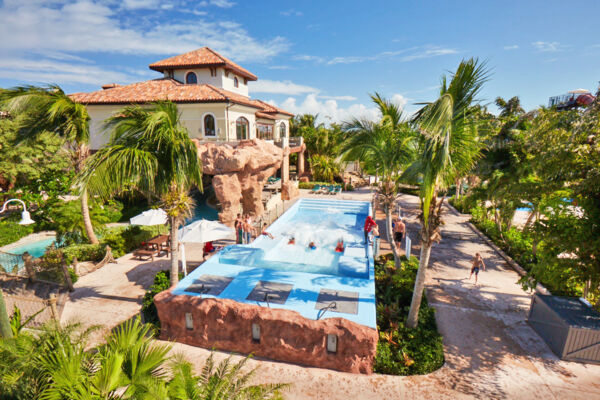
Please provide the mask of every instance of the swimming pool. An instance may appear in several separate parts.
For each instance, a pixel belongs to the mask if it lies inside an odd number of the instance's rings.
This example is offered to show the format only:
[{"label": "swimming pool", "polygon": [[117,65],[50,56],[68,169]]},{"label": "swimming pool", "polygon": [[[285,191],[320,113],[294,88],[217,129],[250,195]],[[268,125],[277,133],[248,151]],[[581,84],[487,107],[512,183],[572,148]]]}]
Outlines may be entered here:
[{"label": "swimming pool", "polygon": [[[250,244],[228,246],[212,257],[182,280],[176,287],[155,297],[164,338],[195,345],[239,352],[250,352],[270,358],[354,372],[368,372],[372,367],[377,341],[374,272],[372,247],[365,242],[363,231],[364,221],[371,212],[370,202],[321,199],[300,199],[267,229],[275,238],[261,235]],[[339,240],[344,240],[345,248],[343,253],[336,253],[334,249]],[[334,340],[336,349],[330,352],[330,340]],[[313,251],[307,247],[313,241],[317,248]],[[288,244],[292,236],[296,243]],[[254,338],[257,328],[259,339]]]},{"label": "swimming pool", "polygon": [[20,270],[24,267],[24,263],[21,258],[17,258],[10,255],[21,255],[26,252],[35,258],[41,257],[49,246],[55,241],[55,237],[49,237],[34,242],[28,243],[18,246],[9,248],[0,253],[0,265],[1,265],[10,272],[14,272],[15,260],[18,267],[17,269]]}]

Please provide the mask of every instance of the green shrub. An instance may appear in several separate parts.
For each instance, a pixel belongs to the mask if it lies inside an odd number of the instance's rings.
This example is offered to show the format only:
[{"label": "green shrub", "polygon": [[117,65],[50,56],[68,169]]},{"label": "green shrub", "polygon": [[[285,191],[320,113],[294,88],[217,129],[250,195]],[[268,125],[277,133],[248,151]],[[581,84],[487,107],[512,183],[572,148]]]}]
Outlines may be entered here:
[{"label": "green shrub", "polygon": [[[160,328],[160,322],[155,304],[154,303],[154,296],[163,291],[169,289],[170,285],[170,270],[164,270],[159,272],[155,275],[153,284],[146,292],[143,299],[142,312],[145,323],[149,323],[154,325],[158,328]],[[179,278],[183,279],[183,274],[179,273]]]},{"label": "green shrub", "polygon": [[0,221],[0,247],[14,242],[34,232],[33,226],[29,225],[20,225],[15,222],[4,221]]},{"label": "green shrub", "polygon": [[[323,182],[299,182],[299,188],[302,189],[307,189],[312,190],[315,185],[326,186],[330,185],[333,183]],[[353,185],[349,183],[343,185],[343,190],[346,191],[353,191],[354,189]]]},{"label": "green shrub", "polygon": [[75,245],[71,245],[60,249],[63,253],[64,258],[66,263],[70,265],[75,257],[76,257],[78,261],[92,261],[94,262],[102,260],[105,254],[105,246],[98,244],[77,244]]},{"label": "green shrub", "polygon": [[437,329],[435,318],[434,309],[429,307],[424,296],[419,313],[419,326],[415,329],[406,328],[405,323],[412,297],[412,293],[418,267],[418,259],[412,256],[410,260],[404,258],[401,268],[397,270],[394,266],[393,260],[385,257],[380,257],[375,266],[376,297],[377,303],[377,320],[378,330],[380,334],[374,366],[375,372],[397,375],[404,375],[425,374],[440,368],[444,361],[442,338]]}]

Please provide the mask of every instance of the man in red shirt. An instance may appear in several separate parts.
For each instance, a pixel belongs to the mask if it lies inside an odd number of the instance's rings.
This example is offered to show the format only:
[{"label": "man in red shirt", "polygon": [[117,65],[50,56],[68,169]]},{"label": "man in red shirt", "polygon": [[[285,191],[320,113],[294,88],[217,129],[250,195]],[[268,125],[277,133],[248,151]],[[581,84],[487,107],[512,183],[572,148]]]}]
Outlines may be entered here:
[{"label": "man in red shirt", "polygon": [[367,216],[364,227],[365,243],[369,242],[368,241],[368,235],[372,230],[373,228],[377,226],[377,224],[374,219],[370,216]]}]

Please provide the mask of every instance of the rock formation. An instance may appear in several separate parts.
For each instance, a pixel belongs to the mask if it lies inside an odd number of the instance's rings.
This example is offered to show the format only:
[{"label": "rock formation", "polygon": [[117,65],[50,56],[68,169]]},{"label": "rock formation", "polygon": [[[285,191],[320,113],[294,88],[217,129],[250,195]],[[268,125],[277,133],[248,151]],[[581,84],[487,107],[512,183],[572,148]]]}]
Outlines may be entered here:
[{"label": "rock formation", "polygon": [[[283,361],[348,372],[368,374],[372,373],[378,338],[377,330],[353,322],[342,318],[329,318],[314,320],[306,318],[295,311],[263,307],[220,298],[203,298],[199,296],[173,295],[170,290],[157,294],[154,298],[161,324],[161,339],[172,340],[191,345],[247,354],[252,353],[257,356]],[[327,351],[326,340],[328,334],[337,335],[337,348],[335,354]],[[260,340],[252,340],[252,323],[260,326]],[[186,313],[191,315],[192,328],[186,326]]]},{"label": "rock formation", "polygon": [[202,162],[204,174],[213,175],[213,186],[216,196],[222,207],[219,217],[221,222],[231,225],[240,209],[240,203],[244,212],[256,217],[262,215],[264,208],[262,201],[262,193],[265,182],[271,176],[281,167],[284,154],[283,149],[262,140],[254,139],[236,143],[217,144],[213,143],[201,143],[194,139],[198,150],[198,154]]}]

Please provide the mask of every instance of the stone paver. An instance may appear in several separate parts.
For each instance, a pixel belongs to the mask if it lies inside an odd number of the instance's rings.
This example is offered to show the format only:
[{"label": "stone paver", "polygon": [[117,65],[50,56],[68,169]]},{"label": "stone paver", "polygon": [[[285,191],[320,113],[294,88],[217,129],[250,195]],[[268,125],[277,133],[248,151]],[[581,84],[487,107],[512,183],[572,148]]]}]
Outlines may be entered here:
[{"label": "stone paver", "polygon": [[[250,359],[249,367],[258,367],[255,382],[290,382],[293,386],[285,393],[288,399],[392,399],[409,398],[428,399],[499,398],[548,399],[600,399],[600,366],[559,361],[541,339],[525,322],[531,294],[523,291],[517,282],[519,276],[465,224],[469,217],[446,211],[442,242],[433,248],[427,280],[427,295],[430,303],[435,307],[439,330],[444,337],[446,363],[440,370],[425,376],[402,377],[379,375],[356,375],[265,360]],[[168,267],[168,261],[142,262],[131,260],[128,254],[115,263],[79,279],[72,301],[64,307],[63,320],[82,318],[85,324],[103,324],[108,329],[138,313],[144,291],[150,284],[155,271]],[[410,236],[413,240],[413,254],[418,254],[418,198],[403,195],[400,200]],[[175,342],[172,352],[182,352],[199,370],[210,351]],[[475,252],[481,252],[489,269],[480,273],[480,285],[468,281],[470,260]],[[327,198],[370,200],[370,190],[363,190]],[[228,356],[224,353],[216,352],[217,360]],[[302,190],[302,196],[311,197],[315,196]]]}]

